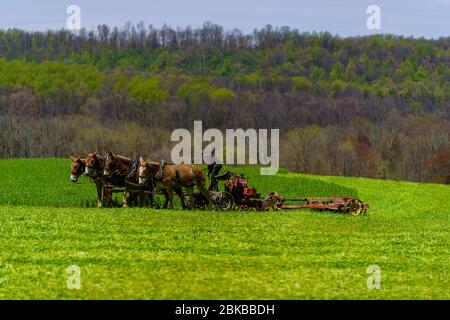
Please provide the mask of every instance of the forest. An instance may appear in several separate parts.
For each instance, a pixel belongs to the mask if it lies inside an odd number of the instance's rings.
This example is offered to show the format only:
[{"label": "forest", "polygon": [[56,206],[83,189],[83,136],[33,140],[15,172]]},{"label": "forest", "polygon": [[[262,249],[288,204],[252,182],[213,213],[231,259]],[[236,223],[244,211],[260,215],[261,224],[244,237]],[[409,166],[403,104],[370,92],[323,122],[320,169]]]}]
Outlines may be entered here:
[{"label": "forest", "polygon": [[327,33],[304,32],[286,27],[267,26],[248,34],[208,22],[197,28],[152,27],[143,23],[113,28],[102,24],[92,31],[82,30],[76,33],[65,30],[36,32],[14,29],[0,30],[0,158],[33,157],[67,157],[70,153],[82,154],[87,150],[112,150],[127,155],[137,152],[154,159],[170,158],[170,133],[177,128],[192,128],[194,120],[203,120],[203,128],[231,128],[280,129],[281,165],[293,171],[315,174],[357,176],[450,184],[450,37],[436,39],[412,38],[390,35],[379,35],[344,38]]}]

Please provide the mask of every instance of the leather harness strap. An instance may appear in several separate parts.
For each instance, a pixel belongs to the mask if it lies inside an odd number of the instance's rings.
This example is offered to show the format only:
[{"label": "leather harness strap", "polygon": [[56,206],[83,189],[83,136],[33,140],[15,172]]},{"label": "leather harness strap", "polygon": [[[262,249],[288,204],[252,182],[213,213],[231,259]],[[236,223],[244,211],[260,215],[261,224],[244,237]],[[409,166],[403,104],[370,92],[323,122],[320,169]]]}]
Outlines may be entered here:
[{"label": "leather harness strap", "polygon": [[165,169],[164,171],[165,167],[165,163],[163,159],[162,161],[161,159],[158,171],[155,176],[156,179],[159,180],[163,180],[165,176]]}]

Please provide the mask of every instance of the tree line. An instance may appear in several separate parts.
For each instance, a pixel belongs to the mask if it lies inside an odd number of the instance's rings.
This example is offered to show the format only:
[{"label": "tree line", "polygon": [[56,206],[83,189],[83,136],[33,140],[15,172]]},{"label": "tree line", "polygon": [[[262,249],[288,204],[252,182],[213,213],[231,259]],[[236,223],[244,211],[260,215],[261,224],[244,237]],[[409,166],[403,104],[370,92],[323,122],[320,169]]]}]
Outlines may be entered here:
[{"label": "tree line", "polygon": [[358,176],[450,183],[450,37],[434,40],[407,38],[388,35],[342,38],[326,33],[305,33],[285,27],[281,28],[266,27],[249,34],[236,30],[229,31],[209,22],[198,28],[174,28],[167,26],[158,29],[141,23],[135,26],[128,24],[121,28],[99,26],[96,31],[73,33],[66,31],[31,32],[14,29],[0,31],[0,157],[21,157],[64,156],[71,152],[79,153],[87,149],[113,149],[129,154],[138,150],[152,157],[168,157],[170,149],[169,136],[175,128],[192,128],[194,120],[202,120],[204,127],[224,128],[281,128],[281,164],[292,170],[310,173]]}]

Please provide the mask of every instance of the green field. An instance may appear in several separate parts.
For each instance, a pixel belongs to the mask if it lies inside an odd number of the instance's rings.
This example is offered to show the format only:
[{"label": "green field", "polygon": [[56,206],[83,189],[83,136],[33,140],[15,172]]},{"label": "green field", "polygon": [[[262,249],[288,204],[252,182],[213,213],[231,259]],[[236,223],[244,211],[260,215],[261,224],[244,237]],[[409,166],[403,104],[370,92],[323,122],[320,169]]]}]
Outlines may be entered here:
[{"label": "green field", "polygon": [[[0,299],[285,299],[450,299],[449,269],[450,265],[450,186],[340,177],[329,177],[294,174],[283,171],[275,177],[259,176],[256,168],[239,168],[234,171],[245,172],[250,178],[250,182],[263,194],[275,190],[288,196],[353,195],[370,204],[370,209],[365,216],[357,217],[333,213],[304,210],[271,213],[259,212],[220,212],[169,210],[157,210],[144,208],[110,209],[91,208],[95,203],[95,186],[84,176],[77,185],[69,181],[69,161],[64,159],[35,159],[31,160],[0,160]],[[77,264],[81,269],[81,290],[68,290],[66,267]],[[376,264],[381,268],[381,289],[367,289],[367,267]]]}]

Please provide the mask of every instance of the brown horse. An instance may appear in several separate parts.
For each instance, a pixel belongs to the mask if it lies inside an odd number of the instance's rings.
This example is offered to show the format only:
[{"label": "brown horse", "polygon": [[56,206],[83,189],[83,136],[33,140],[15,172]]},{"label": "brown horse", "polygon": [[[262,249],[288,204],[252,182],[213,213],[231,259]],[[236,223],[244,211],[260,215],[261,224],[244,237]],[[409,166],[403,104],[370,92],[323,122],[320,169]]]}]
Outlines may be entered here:
[{"label": "brown horse", "polygon": [[210,209],[212,209],[212,202],[209,194],[205,186],[205,179],[203,171],[198,166],[190,164],[181,164],[177,165],[169,164],[164,164],[162,176],[158,174],[160,169],[160,164],[156,162],[146,161],[141,157],[140,159],[139,174],[139,183],[142,184],[146,183],[148,179],[153,179],[158,189],[165,190],[166,200],[164,208],[167,208],[167,203],[170,202],[170,208],[173,209],[173,190],[177,193],[182,201],[183,209],[184,207],[184,196],[181,191],[183,186],[187,189],[190,199],[190,207],[192,210],[193,202],[193,196],[194,186],[196,186],[199,190],[208,200]]},{"label": "brown horse", "polygon": [[98,200],[97,205],[98,207],[102,207],[103,199],[103,187],[107,181],[103,176],[104,164],[105,162],[103,157],[94,152],[95,153],[89,153],[86,158],[85,163],[85,172],[92,180],[95,183],[97,191],[97,196]]},{"label": "brown horse", "polygon": [[[105,162],[103,174],[114,186],[122,187],[126,187],[131,184],[137,185],[139,184],[138,173],[138,166],[137,159],[133,160],[127,157],[116,155],[113,152],[109,151],[105,157]],[[130,192],[128,202],[125,197],[122,202],[124,207],[126,207],[128,203],[133,204],[136,202],[138,195],[140,198],[140,204],[142,204],[145,197],[145,195],[140,193]],[[154,206],[155,203],[152,184],[146,184],[146,191],[151,191],[150,196],[150,206]]]},{"label": "brown horse", "polygon": [[[125,178],[127,174],[132,161],[131,158],[126,157],[118,155],[116,155],[109,150],[105,157],[105,162],[103,174],[106,177],[111,180],[116,179],[116,180],[121,177]],[[117,185],[123,185],[125,179],[120,179],[124,181],[115,181]]]},{"label": "brown horse", "polygon": [[86,163],[85,159],[82,159],[81,156],[77,157],[70,155],[70,159],[72,160],[70,171],[70,177],[71,181],[75,183],[78,181],[78,177],[85,173]]}]

